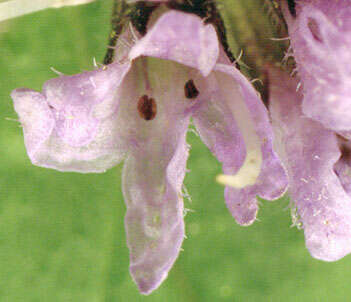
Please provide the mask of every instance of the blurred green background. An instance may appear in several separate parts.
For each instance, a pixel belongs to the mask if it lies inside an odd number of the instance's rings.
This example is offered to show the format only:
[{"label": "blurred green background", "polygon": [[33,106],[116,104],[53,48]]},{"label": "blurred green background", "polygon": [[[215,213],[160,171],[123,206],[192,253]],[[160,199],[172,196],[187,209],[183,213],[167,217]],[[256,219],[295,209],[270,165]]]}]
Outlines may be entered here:
[{"label": "blurred green background", "polygon": [[185,217],[188,237],[184,242],[183,249],[168,278],[157,291],[146,297],[139,294],[128,272],[129,261],[123,222],[125,211],[120,182],[121,165],[103,174],[84,175],[75,173],[64,173],[32,166],[26,154],[21,129],[17,123],[7,118],[17,119],[9,95],[12,89],[23,86],[39,90],[44,82],[56,75],[48,68],[53,67],[66,74],[78,73],[92,68],[93,56],[101,62],[105,52],[109,27],[111,1],[99,1],[84,6],[49,10],[22,17],[0,25],[0,171],[0,301],[82,301],[86,302],[107,301],[346,301],[351,292],[351,256],[334,263],[326,263],[312,259],[304,246],[303,232],[290,227],[291,221],[287,199],[273,202],[262,202],[257,221],[253,226],[246,228],[237,225],[227,210],[223,198],[223,188],[214,182],[214,178],[220,171],[220,166],[195,134],[188,133],[188,140],[192,147],[185,183],[193,201],[185,200],[185,207],[192,209]]}]

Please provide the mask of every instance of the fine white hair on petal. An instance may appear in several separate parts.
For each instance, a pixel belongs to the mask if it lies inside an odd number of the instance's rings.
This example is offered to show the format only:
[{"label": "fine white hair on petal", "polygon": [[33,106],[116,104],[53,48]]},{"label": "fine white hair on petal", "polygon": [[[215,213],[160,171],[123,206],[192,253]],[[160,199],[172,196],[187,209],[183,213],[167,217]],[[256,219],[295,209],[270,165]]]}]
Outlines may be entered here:
[{"label": "fine white hair on petal", "polygon": [[95,0],[34,0],[30,1],[26,0],[11,0],[4,2],[0,3],[0,22],[27,14],[42,10],[53,7],[56,8],[64,6],[84,4]]},{"label": "fine white hair on petal", "polygon": [[289,178],[289,194],[294,202],[296,209],[292,211],[293,225],[303,229],[307,248],[313,257],[325,261],[334,261],[338,260],[351,252],[351,198],[349,192],[349,166],[347,152],[343,155],[341,151],[336,133],[323,127],[324,126],[303,115],[301,106],[303,95],[296,92],[297,80],[291,78],[280,70],[269,69],[270,96],[269,102],[273,125],[276,135],[275,143],[279,154],[287,169]]},{"label": "fine white hair on petal", "polygon": [[115,113],[118,109],[119,101],[119,87],[130,67],[129,63],[123,64],[110,64],[109,67],[71,76],[61,76],[47,81],[44,85],[42,93],[27,89],[15,89],[11,95],[22,125],[27,152],[33,164],[43,167],[55,169],[61,171],[71,171],[85,173],[100,173],[115,165],[124,158],[124,151],[119,134],[119,125],[116,121]]}]

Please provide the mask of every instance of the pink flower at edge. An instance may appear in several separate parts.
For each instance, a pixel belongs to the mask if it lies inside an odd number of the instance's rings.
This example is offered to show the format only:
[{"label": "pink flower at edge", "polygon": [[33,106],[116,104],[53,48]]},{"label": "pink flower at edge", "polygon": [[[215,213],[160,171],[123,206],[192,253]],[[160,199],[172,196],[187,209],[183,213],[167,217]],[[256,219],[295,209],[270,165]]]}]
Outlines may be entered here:
[{"label": "pink flower at edge", "polygon": [[179,253],[184,236],[182,185],[185,174],[189,147],[186,142],[186,135],[191,117],[203,141],[223,165],[223,170],[233,187],[227,187],[225,195],[228,208],[240,225],[249,225],[255,220],[258,207],[256,195],[268,199],[276,199],[284,193],[287,185],[286,175],[272,147],[273,135],[267,112],[251,84],[228,60],[220,49],[215,29],[212,25],[205,25],[198,16],[170,10],[160,17],[143,38],[135,42],[128,54],[128,59],[124,63],[116,62],[97,70],[70,76],[62,76],[45,82],[42,94],[25,88],[12,91],[15,108],[22,122],[27,152],[33,164],[62,171],[91,172],[102,172],[124,160],[122,186],[127,209],[125,223],[130,254],[130,271],[141,292],[149,295],[166,277]]},{"label": "pink flower at edge", "polygon": [[328,0],[296,0],[296,17],[289,12],[286,1],[282,1],[284,15],[287,23],[293,52],[302,86],[304,97],[302,107],[304,114],[313,119],[320,122],[327,128],[347,134],[341,131],[351,131],[351,71],[350,67],[351,55],[351,4],[349,0],[332,1]]},{"label": "pink flower at edge", "polygon": [[270,69],[270,98],[269,102],[275,136],[276,149],[287,170],[289,179],[289,195],[297,211],[297,219],[304,231],[307,248],[313,257],[327,261],[334,261],[338,260],[351,252],[351,156],[350,143],[331,130],[327,129],[321,124],[305,116],[302,111],[302,100],[309,101],[300,92],[296,92],[297,81],[279,70]]}]

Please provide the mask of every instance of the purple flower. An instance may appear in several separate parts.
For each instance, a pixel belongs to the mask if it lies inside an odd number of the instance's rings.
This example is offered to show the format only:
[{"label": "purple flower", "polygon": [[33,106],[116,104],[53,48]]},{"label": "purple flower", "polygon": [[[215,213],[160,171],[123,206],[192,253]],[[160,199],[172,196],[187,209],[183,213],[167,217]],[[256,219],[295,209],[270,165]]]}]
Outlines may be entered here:
[{"label": "purple flower", "polygon": [[130,271],[141,292],[147,294],[159,286],[166,277],[178,255],[184,236],[182,185],[185,174],[188,149],[186,134],[191,116],[202,139],[222,164],[224,173],[233,175],[221,176],[222,182],[229,182],[237,188],[226,188],[226,198],[229,209],[240,224],[247,225],[255,220],[257,209],[256,195],[269,199],[277,198],[284,193],[287,183],[286,175],[272,148],[272,132],[266,110],[249,81],[230,64],[220,48],[214,27],[203,23],[199,17],[171,10],[159,18],[144,37],[136,42],[127,54],[128,59],[113,63],[97,70],[72,76],[61,76],[45,83],[42,93],[26,89],[17,89],[12,94],[16,110],[22,123],[27,151],[33,164],[62,171],[91,172],[102,172],[124,160],[123,179],[123,192],[127,208],[125,223],[130,254]]},{"label": "purple flower", "polygon": [[[351,144],[331,130],[324,128],[323,125],[305,116],[302,112],[301,106],[303,97],[301,93],[296,92],[297,82],[282,72],[272,69],[270,80],[271,85],[270,98],[270,107],[278,152],[287,169],[289,180],[289,194],[294,204],[294,219],[296,224],[304,229],[307,248],[313,257],[327,261],[336,261],[351,252]],[[304,101],[309,102],[304,95]]]},{"label": "purple flower", "polygon": [[289,11],[286,4],[283,10],[288,26],[292,47],[302,85],[304,97],[302,107],[304,114],[320,122],[327,128],[337,131],[351,131],[351,70],[349,66],[351,59],[351,8],[349,0],[332,1],[328,0],[298,0],[296,4],[296,11]]}]

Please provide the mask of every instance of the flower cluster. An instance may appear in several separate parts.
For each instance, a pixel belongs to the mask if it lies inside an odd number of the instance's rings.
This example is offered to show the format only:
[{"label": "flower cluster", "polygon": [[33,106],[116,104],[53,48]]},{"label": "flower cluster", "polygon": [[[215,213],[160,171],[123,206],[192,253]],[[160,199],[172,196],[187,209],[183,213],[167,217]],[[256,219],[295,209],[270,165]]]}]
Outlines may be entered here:
[{"label": "flower cluster", "polygon": [[162,15],[143,38],[138,39],[126,55],[113,63],[95,70],[72,76],[61,76],[45,83],[42,93],[26,89],[17,89],[12,94],[16,111],[22,123],[28,154],[33,164],[62,171],[91,172],[103,172],[124,159],[123,180],[123,191],[127,208],[125,222],[130,253],[130,271],[142,293],[149,293],[163,281],[178,255],[184,236],[182,184],[185,175],[188,150],[186,135],[191,117],[203,141],[223,165],[223,179],[234,186],[226,188],[225,196],[229,209],[239,224],[248,225],[255,220],[258,206],[256,196],[268,199],[276,199],[285,192],[287,181],[284,170],[272,147],[273,135],[266,109],[251,84],[229,61],[220,47],[214,27],[203,23],[199,17],[176,11],[171,11]]},{"label": "flower cluster", "polygon": [[72,76],[63,75],[45,82],[42,92],[21,88],[12,92],[15,109],[22,123],[26,148],[33,164],[62,171],[72,171],[84,173],[103,172],[124,160],[122,186],[127,209],[125,224],[130,255],[130,271],[142,294],[148,294],[160,285],[167,275],[178,255],[185,235],[182,188],[189,148],[185,139],[191,119],[202,140],[223,166],[223,173],[217,180],[225,186],[225,198],[228,209],[240,225],[250,225],[255,221],[258,209],[257,195],[270,201],[283,195],[289,183],[289,192],[294,204],[296,223],[304,229],[307,246],[313,257],[328,261],[337,260],[351,252],[351,137],[350,69],[347,64],[351,58],[351,9],[346,0],[330,3],[326,0],[300,0],[282,4],[289,31],[300,83],[274,68],[269,68],[269,108],[273,124],[272,128],[268,111],[250,82],[230,61],[218,38],[215,27],[193,14],[170,9],[148,24],[146,33],[142,38],[132,24],[127,25],[116,46],[117,56],[111,64]]}]

